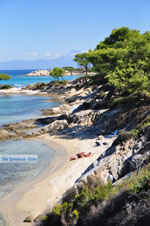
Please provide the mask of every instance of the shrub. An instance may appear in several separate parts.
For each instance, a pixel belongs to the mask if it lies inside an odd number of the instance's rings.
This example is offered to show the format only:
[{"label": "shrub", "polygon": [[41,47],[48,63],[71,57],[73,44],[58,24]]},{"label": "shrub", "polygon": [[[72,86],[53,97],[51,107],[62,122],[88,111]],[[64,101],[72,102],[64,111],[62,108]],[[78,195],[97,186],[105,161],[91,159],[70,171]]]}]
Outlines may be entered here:
[{"label": "shrub", "polygon": [[35,83],[37,84],[33,85],[32,89],[35,90],[43,90],[46,86],[46,84],[42,82],[38,82],[40,83]]},{"label": "shrub", "polygon": [[7,74],[1,73],[0,76],[0,80],[7,80],[12,79],[10,78],[12,77]]},{"label": "shrub", "polygon": [[0,88],[1,89],[8,89],[12,88],[12,86],[7,84],[6,85],[2,85]]},{"label": "shrub", "polygon": [[132,174],[130,178],[115,185],[115,186],[110,182],[104,185],[104,184],[94,188],[95,185],[96,187],[97,182],[92,186],[92,190],[85,184],[83,187],[78,193],[72,200],[68,200],[67,202],[62,202],[61,204],[57,204],[50,213],[42,218],[42,222],[46,223],[41,225],[65,225],[72,226],[78,224],[78,220],[80,221],[89,211],[92,205],[96,207],[105,200],[107,200],[114,196],[115,197],[117,197],[118,193],[125,192],[127,197],[133,194],[137,194],[141,192],[142,191],[148,191],[150,188],[150,173],[149,166],[147,166],[143,169],[142,169],[138,175],[137,174],[136,172]]},{"label": "shrub", "polygon": [[47,221],[48,219],[48,215],[44,215],[42,218],[42,221]]},{"label": "shrub", "polygon": [[138,123],[137,129],[141,130],[147,128],[145,127],[150,126],[150,115],[148,116],[139,124]]}]

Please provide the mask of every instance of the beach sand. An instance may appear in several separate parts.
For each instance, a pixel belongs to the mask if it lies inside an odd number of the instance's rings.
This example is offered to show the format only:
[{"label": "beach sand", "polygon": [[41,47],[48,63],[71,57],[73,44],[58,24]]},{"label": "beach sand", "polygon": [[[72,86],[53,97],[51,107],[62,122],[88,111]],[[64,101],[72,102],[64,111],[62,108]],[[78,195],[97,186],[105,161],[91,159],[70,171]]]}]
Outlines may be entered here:
[{"label": "beach sand", "polygon": [[20,88],[15,87],[8,89],[4,89],[0,90],[0,94],[4,94],[8,95],[12,94],[10,95],[15,94],[19,94],[34,95],[47,95],[47,93],[45,92],[41,92],[38,90],[28,90]]},{"label": "beach sand", "polygon": [[[96,147],[95,144],[95,139],[88,139],[84,140],[74,139],[65,139],[55,136],[43,135],[40,139],[45,142],[53,148],[58,151],[63,151],[63,157],[56,159],[51,166],[48,172],[45,175],[44,173],[33,181],[27,184],[20,186],[12,193],[6,197],[1,202],[0,207],[0,211],[9,221],[9,226],[24,226],[28,223],[23,223],[23,221],[27,216],[32,215],[36,217],[48,208],[53,206],[57,202],[61,199],[62,195],[66,192],[66,190],[72,187],[77,179],[81,176],[84,171],[92,162],[98,158],[100,154],[104,152],[111,144],[114,138],[107,138],[108,145],[104,146]],[[70,157],[83,150],[85,153],[92,152],[93,156],[72,161],[68,161]],[[28,225],[33,225],[29,222]]]}]

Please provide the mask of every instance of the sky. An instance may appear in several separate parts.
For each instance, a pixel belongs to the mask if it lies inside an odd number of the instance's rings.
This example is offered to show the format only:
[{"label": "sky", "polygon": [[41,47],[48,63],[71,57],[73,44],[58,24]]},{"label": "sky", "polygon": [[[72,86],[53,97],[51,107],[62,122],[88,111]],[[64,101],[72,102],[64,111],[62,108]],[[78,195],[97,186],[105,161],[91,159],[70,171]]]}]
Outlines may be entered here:
[{"label": "sky", "polygon": [[88,50],[89,48],[94,49],[99,42],[104,40],[104,38],[110,35],[112,29],[126,26],[132,29],[138,29],[143,33],[146,31],[150,30],[150,0],[0,0],[0,13],[1,17],[0,24],[0,62],[16,60],[26,60],[49,59],[55,59],[68,54],[72,55],[78,51],[83,52]]}]

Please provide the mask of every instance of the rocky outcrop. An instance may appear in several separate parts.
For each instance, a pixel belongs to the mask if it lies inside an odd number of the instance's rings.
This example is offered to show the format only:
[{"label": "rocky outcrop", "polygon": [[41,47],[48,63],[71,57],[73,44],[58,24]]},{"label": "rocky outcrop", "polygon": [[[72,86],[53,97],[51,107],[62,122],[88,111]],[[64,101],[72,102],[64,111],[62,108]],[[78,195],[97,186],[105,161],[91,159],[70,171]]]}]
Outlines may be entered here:
[{"label": "rocky outcrop", "polygon": [[59,131],[61,131],[67,128],[68,128],[68,124],[67,120],[57,120],[53,122],[46,126],[41,129],[41,133],[55,133]]},{"label": "rocky outcrop", "polygon": [[105,110],[103,111],[98,111],[88,110],[84,110],[86,111],[82,111],[75,113],[73,113],[68,116],[68,121],[71,125],[71,123],[80,125],[85,126],[89,126],[95,124],[101,116]]},{"label": "rocky outcrop", "polygon": [[32,119],[30,120],[23,120],[23,121],[19,123],[18,121],[18,123],[8,124],[3,125],[3,129],[4,128],[9,131],[24,130],[33,129],[38,127],[38,125],[36,123],[36,119]]},{"label": "rocky outcrop", "polygon": [[25,75],[23,76],[26,77],[32,77],[45,76],[49,76],[50,72],[50,70],[38,70],[36,71],[32,71],[32,72]]},{"label": "rocky outcrop", "polygon": [[65,104],[57,107],[54,107],[49,109],[43,110],[42,116],[43,115],[60,115],[68,113],[71,113],[72,106],[69,106]]}]

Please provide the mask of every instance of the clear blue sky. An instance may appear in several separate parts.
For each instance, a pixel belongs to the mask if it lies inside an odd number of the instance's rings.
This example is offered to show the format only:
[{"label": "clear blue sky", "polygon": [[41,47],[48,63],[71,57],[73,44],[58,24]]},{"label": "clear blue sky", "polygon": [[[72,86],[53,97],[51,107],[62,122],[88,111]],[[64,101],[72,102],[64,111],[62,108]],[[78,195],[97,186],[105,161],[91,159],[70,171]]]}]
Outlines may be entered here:
[{"label": "clear blue sky", "polygon": [[142,33],[150,29],[150,0],[0,0],[0,16],[1,14],[0,27],[1,34],[0,41],[0,62],[5,61],[22,59],[20,60],[29,60],[54,58],[73,51],[74,50],[85,51],[90,48],[94,49],[97,44],[107,36],[110,34],[113,28],[118,28],[122,26],[126,26],[140,30]]}]

